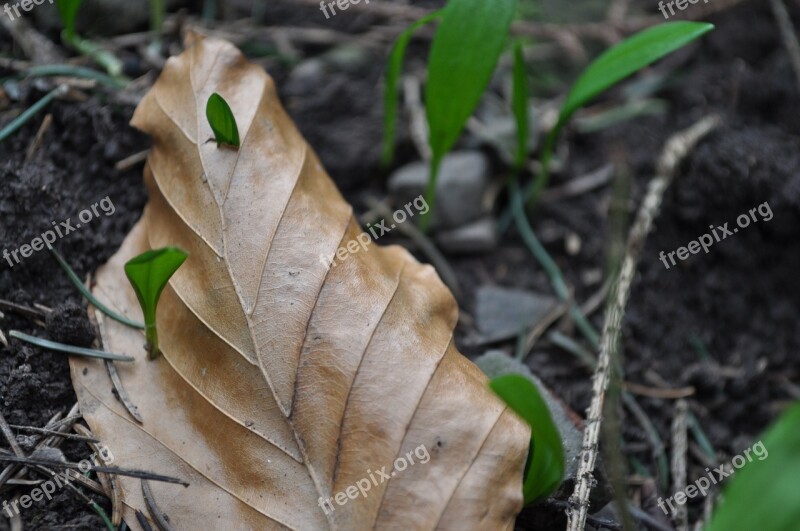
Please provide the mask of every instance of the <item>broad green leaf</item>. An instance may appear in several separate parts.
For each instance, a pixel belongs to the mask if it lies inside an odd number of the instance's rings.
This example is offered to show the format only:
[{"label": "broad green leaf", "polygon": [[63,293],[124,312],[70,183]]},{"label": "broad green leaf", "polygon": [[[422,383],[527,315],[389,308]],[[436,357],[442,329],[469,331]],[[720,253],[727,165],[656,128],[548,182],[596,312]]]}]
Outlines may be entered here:
[{"label": "broad green leaf", "polygon": [[189,255],[184,251],[173,246],[160,249],[148,251],[132,259],[125,264],[125,272],[134,289],[142,309],[145,321],[145,327],[150,359],[154,359],[159,354],[158,339],[156,324],[156,310],[160,296],[168,281]]},{"label": "broad green leaf", "polygon": [[[749,454],[752,460],[748,460],[740,470],[736,470],[724,492],[724,498],[706,531],[727,531],[735,529],[769,531],[796,531],[800,520],[800,403],[787,410],[761,439],[752,446]],[[747,450],[738,455],[746,458]],[[738,464],[732,460],[733,467]]]},{"label": "broad green leaf", "polygon": [[68,38],[72,39],[75,35],[75,22],[77,14],[83,0],[56,0],[57,7]]},{"label": "broad green leaf", "polygon": [[668,22],[642,31],[628,38],[606,51],[587,68],[573,86],[562,107],[559,120],[562,124],[578,109],[606,90],[640,70],[714,29],[713,24],[697,22]]},{"label": "broad green leaf", "polygon": [[430,143],[434,156],[441,158],[453,147],[468,119],[476,107],[493,74],[499,57],[505,46],[510,25],[516,9],[516,0],[450,0],[444,10],[441,23],[433,41],[428,64],[428,81],[426,89],[426,111],[430,129]]},{"label": "broad green leaf", "polygon": [[445,155],[453,147],[491,79],[498,60],[507,40],[508,33],[517,5],[517,0],[450,0],[443,11],[442,20],[433,41],[428,64],[428,82],[426,88],[426,112],[429,128],[429,140],[432,153],[430,177],[425,197],[432,208],[421,218],[421,229],[426,230],[435,204],[436,182],[440,165]]},{"label": "broad green leaf", "polygon": [[394,159],[395,149],[395,135],[398,99],[398,82],[403,65],[407,48],[413,35],[416,30],[441,16],[442,10],[438,10],[424,17],[407,28],[397,39],[390,54],[388,65],[384,101],[384,137],[381,164],[385,168],[391,165]]},{"label": "broad green leaf", "polygon": [[241,145],[238,130],[235,118],[227,102],[219,94],[215,92],[208,99],[206,110],[206,115],[218,145],[229,145],[237,148]]},{"label": "broad green leaf", "polygon": [[495,378],[490,381],[490,387],[513,410],[531,426],[531,445],[526,466],[523,486],[524,500],[526,505],[545,497],[554,491],[560,484],[563,478],[565,468],[564,453],[560,435],[550,415],[549,409],[534,384],[522,375],[510,374]]},{"label": "broad green leaf", "polygon": [[515,156],[515,171],[520,172],[524,166],[527,155],[527,149],[529,133],[528,112],[528,85],[523,52],[522,43],[518,42],[514,48],[513,87],[513,93],[512,97],[513,111],[516,123],[517,149]]}]

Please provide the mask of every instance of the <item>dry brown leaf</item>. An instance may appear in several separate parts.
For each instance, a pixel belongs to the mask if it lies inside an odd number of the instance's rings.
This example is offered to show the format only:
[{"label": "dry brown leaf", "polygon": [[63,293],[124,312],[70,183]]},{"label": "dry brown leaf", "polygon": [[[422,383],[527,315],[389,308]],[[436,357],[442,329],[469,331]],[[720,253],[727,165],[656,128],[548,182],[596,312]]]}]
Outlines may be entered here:
[{"label": "dry brown leaf", "polygon": [[[488,390],[486,377],[454,348],[452,333],[457,317],[456,302],[430,266],[418,264],[403,248],[372,245],[329,268],[324,261],[361,233],[350,209],[280,104],[272,79],[225,41],[192,37],[192,46],[180,56],[169,60],[160,78],[137,109],[132,124],[152,135],[154,143],[144,175],[151,196],[143,217],[114,257],[97,274],[96,296],[122,313],[141,319],[137,301],[123,272],[123,263],[147,249],[176,244],[191,253],[161,296],[158,325],[163,358],[148,363],[141,332],[99,317],[104,349],[136,356],[135,364],[117,364],[121,380],[144,420],[138,425],[114,396],[108,374],[101,362],[72,358],[72,374],[81,409],[92,430],[111,449],[117,466],[144,469],[185,479],[191,487],[151,482],[156,501],[177,529],[510,529],[522,504],[522,474],[530,436],[528,427]],[[233,108],[242,140],[240,150],[218,148],[205,116],[205,103],[212,92],[219,92]],[[133,509],[146,511],[138,480],[119,477],[127,523],[137,527]],[[410,455],[415,463],[382,483],[377,470],[391,471],[396,458]],[[348,487],[370,481],[370,490],[347,499]],[[319,502],[339,494],[348,500],[325,511]]]}]

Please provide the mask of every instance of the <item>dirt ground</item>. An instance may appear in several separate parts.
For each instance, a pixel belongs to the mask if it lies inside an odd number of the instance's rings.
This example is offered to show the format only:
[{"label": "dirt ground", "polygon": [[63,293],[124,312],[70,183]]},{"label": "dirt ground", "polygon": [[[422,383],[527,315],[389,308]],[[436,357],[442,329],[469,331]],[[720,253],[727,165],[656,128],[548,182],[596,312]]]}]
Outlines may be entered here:
[{"label": "dirt ground", "polygon": [[[570,130],[565,141],[569,155],[564,169],[553,177],[556,187],[612,161],[627,168],[631,198],[623,205],[629,216],[634,214],[664,143],[671,134],[714,112],[722,116],[722,125],[689,156],[672,185],[644,249],[623,326],[625,381],[649,388],[695,388],[687,402],[719,456],[732,455],[745,448],[790,401],[800,398],[796,383],[800,377],[800,276],[800,255],[795,250],[800,237],[800,92],[767,2],[746,1],[709,18],[718,28],[701,41],[655,68],[669,77],[656,96],[668,103],[665,113],[638,117],[590,134]],[[0,240],[9,250],[33,239],[56,221],[76,216],[83,208],[107,196],[114,204],[114,215],[99,216],[58,242],[58,249],[83,279],[112,255],[140,215],[146,200],[140,163],[120,172],[115,163],[148,147],[148,139],[127,125],[135,106],[104,90],[86,91],[86,102],[56,101],[47,108],[54,121],[31,160],[25,156],[42,121],[44,112],[0,145]],[[366,196],[385,197],[386,173],[379,168],[383,67],[388,44],[366,44],[310,81],[292,72],[305,59],[330,55],[330,44],[310,43],[299,48],[295,60],[266,52],[271,39],[263,35],[244,47],[274,76],[285,106],[357,212],[366,211]],[[532,222],[582,302],[599,290],[609,244],[611,184],[586,193],[545,203]],[[0,299],[27,306],[42,304],[54,312],[41,322],[1,308],[0,330],[12,329],[76,345],[91,345],[94,333],[86,318],[85,303],[45,250],[10,268],[4,260],[0,269]],[[10,425],[44,426],[53,414],[66,411],[76,402],[65,356],[14,341],[0,349],[0,409]],[[487,283],[551,294],[547,278],[513,231],[490,253],[447,257],[466,293],[462,312],[474,314],[474,287]],[[527,358],[528,365],[575,411],[583,415],[591,399],[590,374],[572,354],[542,341]],[[316,8],[278,2],[259,13],[258,25],[321,27],[357,37],[388,20],[378,14],[343,14],[326,23]],[[104,529],[101,519],[67,491],[22,513],[25,529]],[[639,485],[659,476],[651,439],[628,413],[622,418],[624,454],[642,464],[627,494],[668,526],[653,506],[656,495]],[[666,269],[658,253],[673,251],[705,233],[766,202],[774,217],[754,223],[703,252]],[[44,95],[54,85],[38,80],[13,81],[14,70],[6,69],[0,124]],[[675,400],[636,396],[668,449]],[[551,509],[535,506],[522,512],[517,529],[563,529],[563,518]],[[413,44],[407,70],[422,74],[427,39]],[[419,159],[403,127],[396,166]],[[466,355],[477,356],[484,349],[464,344],[473,329],[462,323],[457,330],[457,343]],[[228,5],[224,14],[230,21],[252,14],[243,0]],[[5,57],[23,57],[8,34],[1,32],[0,50]],[[88,456],[87,446],[69,442],[61,448],[75,461]],[[149,69],[129,52],[126,63],[133,78]],[[566,88],[569,76],[537,97],[553,97]],[[699,477],[705,464],[691,457],[688,478]],[[580,240],[579,252],[568,252],[565,240],[575,234]],[[609,103],[623,97],[619,88],[602,99]],[[602,310],[591,315],[596,327],[602,327]],[[689,507],[692,516],[702,513],[702,503]],[[637,7],[658,13],[650,3],[637,2]],[[475,147],[475,140],[466,135],[461,144]],[[499,346],[513,353],[514,340]],[[796,24],[800,22],[800,11],[792,4]],[[42,31],[57,43],[55,30]],[[429,8],[442,2],[414,3]],[[555,70],[552,60],[541,67]],[[488,146],[480,147],[498,161]],[[1,518],[0,530],[10,526]]]}]

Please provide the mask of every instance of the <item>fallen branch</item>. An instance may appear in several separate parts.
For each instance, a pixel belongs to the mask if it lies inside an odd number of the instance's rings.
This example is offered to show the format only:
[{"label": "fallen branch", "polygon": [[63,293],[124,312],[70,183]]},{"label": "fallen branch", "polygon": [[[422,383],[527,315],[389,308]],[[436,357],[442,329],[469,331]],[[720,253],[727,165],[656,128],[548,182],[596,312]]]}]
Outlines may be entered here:
[{"label": "fallen branch", "polygon": [[610,376],[610,361],[618,349],[622,318],[629,295],[639,256],[660,206],[665,191],[671,182],[680,164],[697,143],[718,125],[719,117],[711,116],[701,120],[689,128],[674,135],[667,142],[659,160],[656,175],[650,183],[648,191],[641,205],[629,236],[626,250],[618,278],[612,290],[602,334],[599,357],[593,383],[593,398],[587,413],[582,452],[576,477],[575,489],[570,499],[570,507],[567,511],[569,531],[583,531],[588,513],[590,492],[594,481],[593,473],[597,457],[604,399]]}]

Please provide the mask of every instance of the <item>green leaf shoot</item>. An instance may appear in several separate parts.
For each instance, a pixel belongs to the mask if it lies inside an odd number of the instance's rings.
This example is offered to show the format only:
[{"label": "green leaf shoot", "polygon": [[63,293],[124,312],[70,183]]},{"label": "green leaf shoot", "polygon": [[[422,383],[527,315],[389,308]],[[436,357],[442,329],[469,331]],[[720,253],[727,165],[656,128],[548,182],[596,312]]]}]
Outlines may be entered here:
[{"label": "green leaf shoot", "polygon": [[225,145],[231,146],[236,148],[240,148],[240,141],[238,129],[235,118],[230,107],[223,97],[215,92],[208,99],[206,110],[206,115],[214,135],[218,146]]},{"label": "green leaf shoot", "polygon": [[438,28],[432,44],[428,64],[428,82],[426,86],[426,112],[429,129],[429,141],[431,149],[430,175],[425,196],[431,208],[421,219],[421,229],[426,231],[435,203],[436,183],[441,162],[457,141],[468,119],[474,111],[490,80],[507,41],[508,32],[517,7],[517,0],[450,0],[442,12],[442,21]]},{"label": "green leaf shoot", "polygon": [[159,355],[158,337],[156,323],[156,312],[159,299],[162,292],[168,281],[189,255],[185,251],[174,247],[167,247],[162,249],[150,250],[132,259],[125,264],[124,269],[127,276],[133,287],[141,306],[145,321],[145,330],[149,359],[154,360]]},{"label": "green leaf shoot", "polygon": [[526,505],[544,498],[555,490],[562,481],[565,469],[564,453],[560,435],[553,421],[548,408],[535,385],[529,379],[517,374],[508,374],[490,380],[490,387],[506,404],[531,426],[531,443],[524,476],[523,485],[524,502]]},{"label": "green leaf shoot", "polygon": [[66,37],[70,40],[74,39],[76,34],[75,27],[75,23],[78,11],[83,1],[84,0],[56,0],[57,8],[65,30]]},{"label": "green leaf shoot", "polygon": [[407,48],[414,33],[421,27],[439,18],[442,13],[442,9],[429,14],[414,23],[401,33],[395,42],[389,57],[384,98],[384,135],[381,162],[382,168],[387,168],[393,163],[395,151],[395,136],[398,100],[398,84],[404,61]]},{"label": "green leaf shoot", "polygon": [[[734,461],[738,457],[745,460],[743,468],[736,470],[724,492],[724,498],[705,531],[726,531],[734,529],[756,529],[764,531],[793,531],[797,529],[800,518],[800,404],[796,404],[789,409],[767,430],[766,434],[749,449],[733,458],[732,463],[736,468],[738,460]],[[745,459],[749,451],[749,459]]]},{"label": "green leaf shoot", "polygon": [[549,180],[549,168],[556,142],[562,128],[577,110],[605,91],[647,66],[677,50],[715,28],[709,23],[680,21],[664,23],[644,30],[626,39],[607,50],[591,63],[574,84],[562,106],[557,124],[547,135],[540,156],[541,169],[528,195],[529,205],[534,206],[539,194],[546,186]]}]

